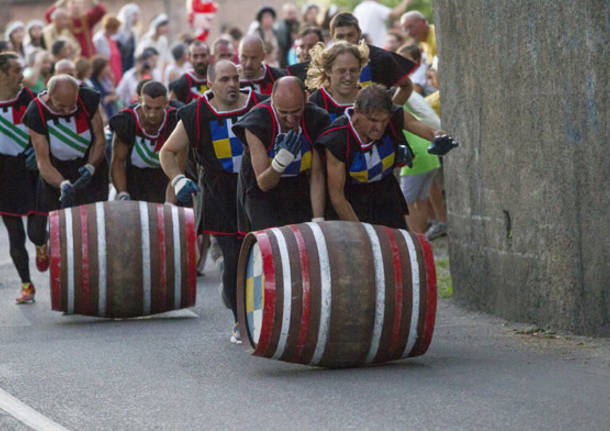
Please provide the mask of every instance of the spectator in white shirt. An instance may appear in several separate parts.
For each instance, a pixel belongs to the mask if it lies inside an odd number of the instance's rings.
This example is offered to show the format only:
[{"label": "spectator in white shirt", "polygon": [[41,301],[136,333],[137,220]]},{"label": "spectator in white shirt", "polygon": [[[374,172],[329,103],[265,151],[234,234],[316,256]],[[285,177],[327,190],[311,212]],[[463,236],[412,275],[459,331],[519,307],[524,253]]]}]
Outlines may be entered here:
[{"label": "spectator in white shirt", "polygon": [[353,13],[358,20],[362,33],[368,35],[372,44],[379,47],[383,47],[386,37],[387,30],[386,21],[390,19],[397,19],[405,12],[411,0],[403,0],[393,9],[381,4],[376,0],[364,0],[355,8]]}]

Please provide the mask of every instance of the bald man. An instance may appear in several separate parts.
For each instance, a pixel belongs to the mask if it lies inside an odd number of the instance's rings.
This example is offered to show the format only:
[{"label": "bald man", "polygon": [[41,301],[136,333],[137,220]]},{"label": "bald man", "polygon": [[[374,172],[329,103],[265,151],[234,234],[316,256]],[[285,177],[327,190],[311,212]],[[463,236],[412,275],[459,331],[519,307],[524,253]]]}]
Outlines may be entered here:
[{"label": "bald man", "polygon": [[203,190],[203,212],[198,234],[214,234],[222,251],[224,259],[223,284],[222,294],[225,305],[233,311],[234,325],[231,341],[235,343],[240,342],[237,324],[236,299],[236,284],[237,264],[242,236],[238,233],[236,203],[237,179],[243,156],[243,144],[233,133],[231,127],[260,101],[267,97],[255,93],[249,88],[240,90],[237,68],[231,61],[221,60],[208,66],[208,82],[210,89],[195,103],[191,103],[180,110],[178,115],[180,119],[175,131],[169,138],[161,150],[160,155],[161,166],[166,174],[171,180],[179,201],[186,203],[190,197],[190,190],[196,190],[195,183],[184,176],[184,167],[178,162],[188,150],[197,163],[202,166],[202,176],[200,180]]},{"label": "bald man", "polygon": [[238,204],[240,231],[245,232],[294,223],[305,222],[323,217],[325,200],[325,188],[322,163],[314,144],[318,136],[329,123],[329,116],[324,110],[306,101],[305,88],[301,80],[295,77],[283,77],[274,83],[271,99],[258,105],[233,127],[234,134],[247,146],[243,157],[238,186]]},{"label": "bald man", "polygon": [[[36,210],[40,212],[47,213],[56,209],[106,200],[108,192],[108,171],[104,156],[105,144],[102,119],[99,111],[100,93],[80,86],[76,79],[68,75],[58,75],[51,78],[48,83],[48,90],[43,92],[29,104],[22,122],[27,126],[35,152],[40,174],[37,192]],[[44,225],[32,240],[38,245],[46,244],[46,229]]]},{"label": "bald man", "polygon": [[249,87],[260,94],[269,95],[271,94],[274,82],[279,78],[286,75],[285,71],[277,68],[271,67],[263,63],[265,56],[264,44],[260,37],[253,35],[248,35],[241,40],[239,47],[239,59],[240,63],[238,70],[240,77],[240,87]]},{"label": "bald man", "polygon": [[437,54],[435,32],[434,25],[429,24],[425,17],[418,11],[411,11],[404,14],[401,18],[401,25],[406,33],[412,38],[417,41],[424,52],[427,64],[432,64],[433,59]]},{"label": "bald man", "polygon": [[74,62],[68,59],[63,59],[58,61],[55,65],[55,70],[54,75],[69,75],[76,78],[76,68]]}]

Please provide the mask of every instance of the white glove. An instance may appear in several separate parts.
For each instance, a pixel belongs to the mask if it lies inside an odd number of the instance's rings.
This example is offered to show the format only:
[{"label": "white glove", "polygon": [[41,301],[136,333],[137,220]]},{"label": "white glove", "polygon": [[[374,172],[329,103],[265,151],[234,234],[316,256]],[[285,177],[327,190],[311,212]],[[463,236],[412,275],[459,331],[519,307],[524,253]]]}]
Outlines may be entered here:
[{"label": "white glove", "polygon": [[288,166],[292,163],[296,156],[286,149],[282,148],[278,152],[272,161],[271,164],[272,169],[278,173],[283,173]]},{"label": "white glove", "polygon": [[116,196],[115,200],[131,200],[131,197],[129,193],[125,191],[119,192]]}]

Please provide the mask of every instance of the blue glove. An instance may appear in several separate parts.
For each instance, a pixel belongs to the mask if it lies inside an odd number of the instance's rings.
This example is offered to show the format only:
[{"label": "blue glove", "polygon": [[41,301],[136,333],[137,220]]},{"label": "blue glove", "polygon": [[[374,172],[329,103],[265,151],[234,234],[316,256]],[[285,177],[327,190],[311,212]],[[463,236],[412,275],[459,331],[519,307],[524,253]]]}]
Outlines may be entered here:
[{"label": "blue glove", "polygon": [[414,155],[411,149],[408,145],[400,144],[399,143],[396,153],[395,164],[400,167],[405,166],[412,168],[413,164]]},{"label": "blue glove", "polygon": [[271,163],[272,168],[279,173],[283,173],[284,171],[292,162],[297,156],[301,150],[302,144],[301,133],[290,130],[289,132],[278,136],[275,142],[274,147],[276,154]]},{"label": "blue glove", "polygon": [[60,208],[67,208],[73,206],[75,202],[75,189],[72,183],[68,180],[63,180],[60,185]]},{"label": "blue glove", "polygon": [[91,181],[93,175],[96,169],[89,163],[88,163],[78,169],[78,172],[82,175],[74,182],[73,186],[78,189],[81,189],[87,186]]},{"label": "blue glove", "polygon": [[428,154],[433,154],[438,156],[442,156],[448,153],[450,150],[459,146],[458,142],[448,135],[441,135],[443,136],[436,137],[431,143],[427,150]]},{"label": "blue glove", "polygon": [[287,134],[282,134],[278,136],[274,145],[277,153],[282,149],[286,149],[288,151],[296,158],[301,149],[302,145],[301,133],[291,130]]},{"label": "blue glove", "polygon": [[24,151],[25,161],[25,165],[28,170],[33,171],[38,171],[37,161],[36,158],[34,149],[31,145]]},{"label": "blue glove", "polygon": [[193,195],[196,195],[200,190],[199,186],[192,180],[185,177],[185,176],[181,174],[174,177],[171,183],[174,189],[178,202],[188,206],[192,204]]}]

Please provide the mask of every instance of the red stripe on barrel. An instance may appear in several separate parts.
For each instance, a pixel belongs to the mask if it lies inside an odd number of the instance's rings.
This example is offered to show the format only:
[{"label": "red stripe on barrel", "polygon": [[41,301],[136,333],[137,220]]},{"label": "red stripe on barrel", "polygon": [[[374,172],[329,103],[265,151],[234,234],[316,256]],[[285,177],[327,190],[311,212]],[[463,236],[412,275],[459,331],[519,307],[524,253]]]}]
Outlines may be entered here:
[{"label": "red stripe on barrel", "polygon": [[81,273],[82,280],[81,281],[81,296],[80,313],[87,313],[89,302],[90,289],[89,268],[89,244],[87,220],[87,206],[79,206],[80,213],[81,225],[81,262],[82,266]]},{"label": "red stripe on barrel", "polygon": [[275,316],[275,272],[273,263],[274,259],[270,240],[266,232],[257,232],[256,235],[261,254],[263,261],[263,271],[265,276],[264,289],[264,299],[263,318],[259,340],[254,355],[262,355],[268,347],[273,329],[273,323]]},{"label": "red stripe on barrel", "polygon": [[50,254],[51,264],[50,277],[52,297],[52,310],[61,310],[60,298],[61,299],[60,293],[61,289],[61,260],[60,238],[59,215],[59,211],[54,211],[49,214],[50,232]]},{"label": "red stripe on barrel", "polygon": [[187,306],[194,305],[196,300],[196,238],[194,212],[191,210],[180,209],[184,212],[184,217],[186,226],[187,246],[187,259],[188,263],[187,276],[188,280],[187,297]]},{"label": "red stripe on barrel", "polygon": [[156,306],[152,309],[160,310],[166,307],[167,299],[167,287],[166,264],[165,228],[165,222],[163,206],[156,206],[158,224],[159,258],[159,293],[158,298],[154,298]]},{"label": "red stripe on barrel", "polygon": [[394,302],[394,309],[391,342],[389,349],[390,357],[396,349],[399,342],[400,327],[402,312],[403,288],[401,261],[399,250],[393,230],[385,226],[382,226],[388,238],[391,247],[394,278],[395,293]]},{"label": "red stripe on barrel", "polygon": [[302,288],[302,310],[300,326],[294,358],[297,360],[301,358],[305,344],[309,325],[310,311],[310,296],[311,292],[310,283],[309,265],[305,243],[303,236],[298,228],[294,225],[290,225],[290,228],[294,234],[297,244],[300,261]]},{"label": "red stripe on barrel", "polygon": [[418,240],[421,246],[424,258],[426,270],[427,285],[426,287],[427,295],[425,321],[425,327],[423,333],[423,341],[420,348],[418,348],[416,354],[421,355],[425,353],[430,345],[434,329],[437,303],[437,284],[436,275],[433,252],[429,241],[422,234],[416,234]]}]

